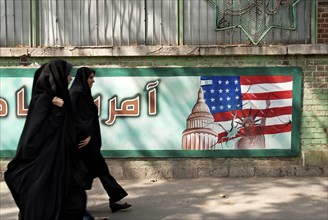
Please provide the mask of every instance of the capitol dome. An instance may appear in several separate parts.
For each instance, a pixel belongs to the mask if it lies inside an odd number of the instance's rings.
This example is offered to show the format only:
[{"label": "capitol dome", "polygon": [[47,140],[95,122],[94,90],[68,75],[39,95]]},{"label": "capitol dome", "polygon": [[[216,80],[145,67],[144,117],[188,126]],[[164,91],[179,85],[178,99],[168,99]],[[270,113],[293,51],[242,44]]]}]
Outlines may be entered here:
[{"label": "capitol dome", "polygon": [[211,115],[210,110],[203,97],[203,92],[202,88],[200,88],[198,94],[198,98],[197,102],[194,106],[192,110],[192,112],[189,116],[187,120],[191,120],[197,118],[205,118],[212,122],[214,122],[214,118],[212,114]]},{"label": "capitol dome", "polygon": [[210,112],[210,110],[203,97],[203,91],[200,87],[198,94],[198,98],[197,102],[194,106],[191,113],[187,119],[187,126],[186,130],[182,133],[182,149],[187,150],[204,150],[213,149],[213,148],[217,142],[217,134],[212,130],[210,125],[214,122],[214,118]]}]

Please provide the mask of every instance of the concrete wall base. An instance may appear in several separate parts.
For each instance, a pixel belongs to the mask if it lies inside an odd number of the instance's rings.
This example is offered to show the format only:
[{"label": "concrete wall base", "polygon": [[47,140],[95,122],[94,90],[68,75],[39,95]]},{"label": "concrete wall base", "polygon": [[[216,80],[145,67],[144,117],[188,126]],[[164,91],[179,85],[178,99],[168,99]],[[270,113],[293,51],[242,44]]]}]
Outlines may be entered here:
[{"label": "concrete wall base", "polygon": [[[111,174],[117,179],[125,180],[142,179],[174,179],[197,178],[201,178],[238,177],[270,177],[313,176],[328,176],[328,151],[316,151],[304,152],[303,150],[302,156],[290,158],[139,158],[117,159],[106,159]],[[3,174],[10,159],[2,159],[0,165],[1,174],[0,179],[3,180]]]}]

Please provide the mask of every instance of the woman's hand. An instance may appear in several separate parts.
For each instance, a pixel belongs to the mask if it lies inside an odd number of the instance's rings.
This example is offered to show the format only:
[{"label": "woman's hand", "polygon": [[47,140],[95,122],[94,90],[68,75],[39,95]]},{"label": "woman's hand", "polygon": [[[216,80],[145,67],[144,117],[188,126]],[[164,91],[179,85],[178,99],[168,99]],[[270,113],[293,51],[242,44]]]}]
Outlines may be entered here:
[{"label": "woman's hand", "polygon": [[78,144],[78,148],[81,148],[86,146],[86,144],[87,146],[91,138],[91,136],[88,136],[87,138],[79,142],[81,143]]},{"label": "woman's hand", "polygon": [[57,97],[54,97],[52,101],[53,104],[59,107],[62,107],[64,103],[64,102],[61,98]]}]

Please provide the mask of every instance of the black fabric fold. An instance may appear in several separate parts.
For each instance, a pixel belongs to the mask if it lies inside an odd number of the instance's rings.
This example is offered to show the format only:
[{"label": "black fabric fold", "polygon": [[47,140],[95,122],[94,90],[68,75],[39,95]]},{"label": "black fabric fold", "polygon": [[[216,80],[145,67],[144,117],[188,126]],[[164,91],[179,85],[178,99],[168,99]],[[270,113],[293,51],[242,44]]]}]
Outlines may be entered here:
[{"label": "black fabric fold", "polygon": [[88,82],[88,78],[92,73],[96,74],[94,70],[86,67],[82,67],[77,70],[77,73],[70,89],[70,93],[76,120],[77,133],[76,140],[79,142],[85,139],[89,136],[91,136],[90,142],[86,146],[79,149],[79,153],[88,171],[86,189],[90,189],[94,178],[99,177],[107,193],[110,198],[111,202],[117,202],[129,194],[121,187],[111,175],[107,166],[106,162],[101,153],[101,135],[98,114],[98,109],[94,102]]},{"label": "black fabric fold", "polygon": [[[10,162],[4,176],[6,182],[20,211],[21,220],[55,220],[60,219],[61,211],[63,203],[67,197],[69,190],[71,171],[77,159],[76,157],[74,125],[74,117],[68,89],[67,74],[67,62],[60,60],[53,60],[41,66],[35,73],[32,88],[32,95],[29,106],[28,113],[18,145],[15,157]],[[63,107],[54,106],[52,99],[56,96],[63,99],[64,103]]]}]

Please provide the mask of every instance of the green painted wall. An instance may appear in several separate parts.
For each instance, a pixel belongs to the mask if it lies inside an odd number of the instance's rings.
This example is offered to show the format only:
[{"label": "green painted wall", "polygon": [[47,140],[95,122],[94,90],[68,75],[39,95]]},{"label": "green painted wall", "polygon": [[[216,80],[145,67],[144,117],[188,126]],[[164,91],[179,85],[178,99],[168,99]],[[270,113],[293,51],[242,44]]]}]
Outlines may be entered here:
[{"label": "green painted wall", "polygon": [[[81,57],[77,58],[71,57],[65,59],[76,66],[99,66],[132,67],[148,66],[146,67],[170,67],[174,66],[183,67],[234,67],[283,66],[300,66],[303,70],[302,100],[301,135],[302,150],[328,150],[328,55],[284,56],[244,56],[214,56],[200,57],[196,56],[174,57]],[[0,66],[15,66],[19,65],[19,58],[0,58]],[[33,58],[32,62],[42,63],[46,62],[51,58]]]},{"label": "green painted wall", "polygon": [[[263,55],[265,56],[257,55],[255,56],[244,55],[240,56],[170,56],[166,57],[162,56],[144,57],[75,57],[62,57],[76,66],[95,66],[118,67],[179,67],[253,67],[298,66],[302,68],[303,72],[301,110],[301,145],[302,155],[298,158],[289,158],[290,164],[301,164],[308,166],[319,166],[324,175],[328,175],[328,55]],[[0,66],[19,66],[19,58],[10,58],[0,58]],[[32,58],[32,62],[43,63],[52,58]],[[281,160],[286,162],[286,158]]]}]

